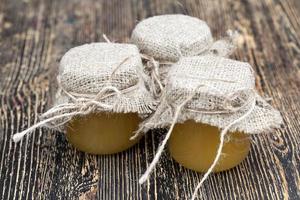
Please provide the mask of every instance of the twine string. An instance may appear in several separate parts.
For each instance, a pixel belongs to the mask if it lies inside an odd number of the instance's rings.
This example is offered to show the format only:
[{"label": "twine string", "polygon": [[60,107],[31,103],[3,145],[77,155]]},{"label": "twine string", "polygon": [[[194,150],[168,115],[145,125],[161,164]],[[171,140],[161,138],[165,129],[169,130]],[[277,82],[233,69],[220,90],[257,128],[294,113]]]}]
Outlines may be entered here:
[{"label": "twine string", "polygon": [[224,140],[225,136],[230,128],[234,125],[238,123],[250,115],[254,109],[256,104],[256,99],[254,96],[251,106],[248,111],[238,118],[230,123],[221,131],[220,136],[220,142],[218,148],[217,153],[213,162],[196,187],[193,193],[191,200],[195,200],[197,197],[197,193],[199,189],[205,181],[213,171],[219,160],[222,153],[222,151],[224,144]]},{"label": "twine string", "polygon": [[54,120],[60,119],[64,117],[66,117],[73,116],[77,114],[77,112],[70,112],[72,113],[67,113],[59,115],[52,117],[49,118],[41,121],[27,129],[21,132],[14,134],[12,138],[14,142],[18,142],[27,134],[33,131],[37,128],[41,127],[46,124]]},{"label": "twine string", "polygon": [[107,36],[106,34],[102,34],[103,39],[108,43],[112,43],[111,42]]},{"label": "twine string", "polygon": [[[85,99],[84,102],[81,98],[78,102],[78,100],[73,103],[73,102],[62,105],[55,106],[42,115],[42,116],[47,118],[45,119],[44,119],[25,130],[21,132],[14,134],[12,138],[14,142],[17,142],[21,140],[26,134],[30,133],[36,129],[37,128],[43,127],[47,124],[53,121],[63,119],[67,117],[72,117],[76,115],[84,115],[89,113],[92,111],[91,106],[99,107],[101,108],[108,109],[112,109],[114,105],[111,105],[104,103],[98,101],[94,99]],[[116,94],[120,93],[117,88],[110,86],[106,87],[104,87],[98,94],[104,94],[105,91],[108,91],[113,90]],[[71,111],[75,109],[76,109],[77,107],[77,111]],[[100,96],[96,95],[96,98]],[[51,117],[50,116],[50,115],[55,115]]]},{"label": "twine string", "polygon": [[141,57],[148,62],[146,62],[146,67],[149,68],[150,72],[150,78],[151,84],[149,84],[149,88],[151,93],[156,97],[159,97],[160,92],[162,92],[164,88],[164,87],[161,81],[161,76],[159,70],[159,66],[162,64],[172,64],[174,63],[164,62],[160,62],[156,60],[151,56],[145,55],[147,54],[140,53]]},{"label": "twine string", "polygon": [[140,177],[139,182],[141,184],[143,184],[148,178],[151,173],[158,162],[160,158],[166,144],[171,135],[173,129],[177,121],[177,120],[182,108],[186,105],[186,103],[192,99],[195,93],[195,92],[188,97],[178,106],[176,110],[170,127],[164,139],[160,145],[150,165],[147,169],[145,173]]}]

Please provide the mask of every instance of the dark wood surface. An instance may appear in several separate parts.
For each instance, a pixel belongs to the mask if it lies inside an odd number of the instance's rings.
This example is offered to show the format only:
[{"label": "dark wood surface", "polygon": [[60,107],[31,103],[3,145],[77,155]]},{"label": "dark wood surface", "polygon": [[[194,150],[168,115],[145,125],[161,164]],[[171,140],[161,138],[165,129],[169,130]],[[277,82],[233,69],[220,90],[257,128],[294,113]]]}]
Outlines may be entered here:
[{"label": "dark wood surface", "polygon": [[0,7],[0,132],[4,136],[0,142],[0,199],[99,199],[103,200],[132,199],[164,199],[169,200],[189,198],[202,175],[183,168],[169,158],[166,152],[146,185],[140,186],[137,180],[152,159],[161,137],[157,134],[149,134],[135,147],[125,152],[110,156],[93,156],[79,152],[68,144],[63,134],[57,133],[42,129],[26,137],[17,145],[10,140],[13,133],[20,131],[37,121],[37,116],[51,105],[51,97],[56,86],[55,81],[57,62],[65,51],[71,47],[92,41],[103,41],[102,33],[106,33],[113,41],[128,41],[132,30],[137,21],[152,15],[171,13],[182,13],[198,17],[208,22],[216,38],[222,36],[228,28],[239,30],[242,35],[241,46],[233,56],[238,59],[250,62],[257,73],[257,88],[263,96],[272,98],[271,104],[282,112],[285,124],[281,130],[275,131],[272,135],[253,136],[253,143],[250,155],[241,165],[229,171],[212,175],[201,189],[199,194],[202,199],[245,199],[249,200],[270,199],[300,199],[300,71],[300,0],[249,0],[245,1],[225,0],[212,1],[208,0],[199,1],[189,0],[184,1],[164,0],[143,1],[135,0],[104,1],[78,0],[71,1],[61,0],[1,0]]}]

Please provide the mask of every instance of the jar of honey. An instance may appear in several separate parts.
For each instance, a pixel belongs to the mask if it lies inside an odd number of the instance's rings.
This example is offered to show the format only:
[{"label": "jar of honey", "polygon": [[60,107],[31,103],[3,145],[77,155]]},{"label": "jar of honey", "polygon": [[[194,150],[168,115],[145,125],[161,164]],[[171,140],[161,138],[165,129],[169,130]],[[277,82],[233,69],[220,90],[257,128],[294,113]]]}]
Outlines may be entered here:
[{"label": "jar of honey", "polygon": [[68,140],[73,146],[82,151],[93,154],[111,154],[120,152],[125,150],[129,148],[138,142],[139,138],[132,140],[130,138],[136,130],[141,120],[136,113],[95,113],[84,116],[76,117],[70,121],[66,128],[66,135]]},{"label": "jar of honey", "polygon": [[13,137],[14,141],[19,141],[23,136],[39,127],[45,126],[66,132],[66,137],[71,144],[78,149],[85,152],[95,154],[109,154],[121,152],[129,148],[138,142],[139,138],[130,141],[131,137],[137,129],[142,117],[149,115],[153,110],[155,106],[155,102],[152,96],[146,88],[143,71],[143,63],[138,48],[134,45],[130,44],[110,43],[92,43],[75,47],[66,52],[60,61],[58,78],[58,89],[55,100],[54,106],[41,116],[41,121],[26,130],[16,134]]},{"label": "jar of honey", "polygon": [[[183,123],[176,124],[174,128],[168,144],[168,149],[172,158],[185,167],[199,172],[206,172],[209,168],[213,162],[216,156],[218,147],[220,144],[220,130],[216,127],[208,125],[201,123],[197,123],[193,120],[189,120]],[[218,172],[230,169],[234,167],[243,161],[247,156],[250,150],[251,142],[250,136],[241,132],[228,132],[222,150],[221,158],[219,159],[218,163],[214,169],[214,172]]]},{"label": "jar of honey", "polygon": [[139,138],[132,140],[130,138],[138,128],[138,126],[141,120],[140,116],[146,115],[152,112],[151,107],[154,101],[151,95],[146,89],[143,78],[142,72],[143,64],[138,50],[136,46],[131,44],[105,43],[92,43],[76,47],[68,51],[63,57],[60,63],[60,72],[59,76],[62,89],[59,94],[57,99],[65,99],[65,101],[60,101],[60,104],[67,104],[78,106],[74,110],[79,113],[70,119],[65,125],[66,135],[69,142],[78,149],[85,152],[95,154],[109,154],[121,152],[129,148],[138,142]]},{"label": "jar of honey", "polygon": [[168,130],[155,155],[150,165],[140,179],[140,183],[145,182],[157,163],[166,144],[171,156],[184,167],[200,172],[206,172],[199,184],[201,185],[211,172],[218,172],[230,169],[236,166],[246,158],[250,150],[251,143],[250,134],[257,134],[278,126],[283,122],[279,112],[274,109],[254,91],[255,85],[255,80],[251,66],[247,63],[216,56],[206,55],[200,56],[183,57],[171,66],[166,79],[166,86],[155,112],[141,126],[146,130],[156,128],[167,128]]}]

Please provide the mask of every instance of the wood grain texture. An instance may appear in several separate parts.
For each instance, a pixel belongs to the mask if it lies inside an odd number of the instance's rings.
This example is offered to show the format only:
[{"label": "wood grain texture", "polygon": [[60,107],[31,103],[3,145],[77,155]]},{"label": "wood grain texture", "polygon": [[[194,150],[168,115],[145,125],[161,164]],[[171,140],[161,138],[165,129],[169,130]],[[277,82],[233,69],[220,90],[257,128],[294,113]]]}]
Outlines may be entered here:
[{"label": "wood grain texture", "polygon": [[89,42],[103,41],[102,34],[106,33],[111,40],[121,42],[128,41],[133,27],[139,20],[152,15],[171,13],[182,13],[198,17],[208,22],[215,37],[221,37],[228,28],[237,29],[242,33],[241,46],[233,56],[238,59],[250,62],[257,73],[257,88],[263,96],[272,98],[272,105],[281,111],[285,124],[283,128],[270,135],[254,136],[251,153],[241,165],[229,171],[212,175],[198,193],[201,199],[227,199],[245,199],[249,200],[274,199],[300,199],[300,94],[300,0],[247,0],[243,1],[229,0],[178,0],[151,1],[127,0],[94,1],[66,0],[1,0],[0,5],[0,133],[4,136],[0,141],[0,199],[59,199],[144,200],[161,199],[172,200],[189,198],[202,175],[186,169],[178,165],[165,153],[148,182],[141,187],[137,181],[149,164],[162,137],[159,133],[149,134],[136,146],[125,152],[111,156],[93,156],[79,152],[68,144],[63,134],[42,129],[24,138],[20,143],[16,144],[11,141],[12,134],[25,128],[37,121],[37,117],[51,105],[52,97],[56,87],[55,79],[58,61],[64,52],[71,47]]}]

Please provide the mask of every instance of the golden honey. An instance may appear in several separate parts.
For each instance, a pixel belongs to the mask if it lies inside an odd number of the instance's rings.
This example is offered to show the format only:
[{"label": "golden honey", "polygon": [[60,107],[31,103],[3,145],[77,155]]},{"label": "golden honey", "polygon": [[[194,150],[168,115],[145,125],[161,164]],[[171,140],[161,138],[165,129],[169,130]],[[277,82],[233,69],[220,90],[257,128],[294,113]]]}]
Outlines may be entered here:
[{"label": "golden honey", "polygon": [[68,140],[73,146],[82,151],[93,154],[111,154],[120,152],[125,150],[137,143],[139,139],[131,140],[130,141],[130,137],[133,136],[135,130],[137,130],[140,119],[136,113],[94,113],[86,116],[82,116],[74,118],[67,126],[67,131],[66,135]]},{"label": "golden honey", "polygon": [[[216,127],[211,126],[203,124],[190,120],[182,124],[176,124],[169,140],[168,147],[170,153],[173,158],[184,167],[200,172],[206,172],[209,168],[213,162],[216,156],[217,150],[220,143],[220,130]],[[251,144],[250,137],[246,134],[239,132],[228,132],[225,139],[224,145],[222,149],[222,154],[215,168],[214,167],[214,172],[218,172],[230,169],[236,166],[244,160],[249,153]]]}]

